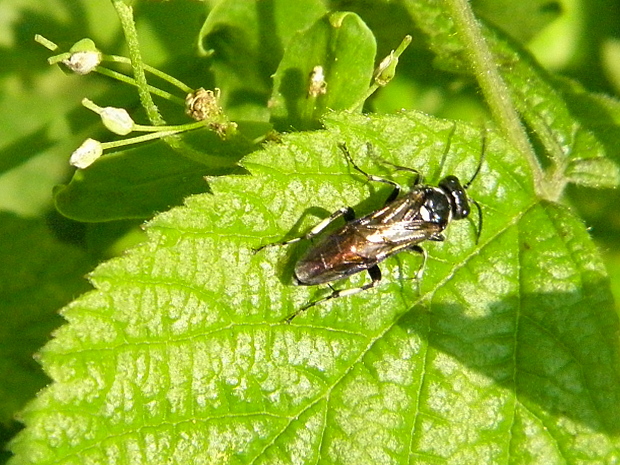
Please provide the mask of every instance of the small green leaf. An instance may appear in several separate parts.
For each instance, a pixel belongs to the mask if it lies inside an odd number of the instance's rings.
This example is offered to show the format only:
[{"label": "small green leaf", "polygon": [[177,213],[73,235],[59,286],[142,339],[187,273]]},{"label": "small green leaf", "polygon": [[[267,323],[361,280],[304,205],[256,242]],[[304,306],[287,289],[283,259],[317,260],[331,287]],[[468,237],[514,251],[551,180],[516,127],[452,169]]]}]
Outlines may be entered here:
[{"label": "small green leaf", "polygon": [[612,160],[602,157],[577,160],[570,165],[566,172],[567,176],[571,182],[580,185],[599,189],[604,188],[610,188],[617,187],[620,183],[620,169]]},{"label": "small green leaf", "polygon": [[[213,194],[199,194],[150,222],[149,240],[122,257],[101,265],[91,276],[96,290],[76,300],[61,312],[69,322],[42,351],[42,363],[53,382],[22,413],[27,427],[13,442],[13,465],[87,463],[270,464],[279,463],[382,464],[421,463],[429,458],[442,463],[607,463],[620,453],[620,354],[617,337],[619,325],[602,262],[583,225],[562,207],[536,198],[528,165],[492,130],[487,131],[485,163],[467,193],[482,206],[483,228],[477,242],[476,221],[454,221],[446,231],[446,242],[424,243],[430,257],[418,292],[414,277],[422,259],[405,252],[382,263],[383,281],[377,288],[315,306],[286,325],[282,319],[305,304],[332,291],[326,287],[292,286],[291,267],[305,245],[273,247],[254,253],[255,247],[301,234],[336,208],[351,204],[359,215],[380,207],[390,191],[380,183],[371,183],[348,165],[336,144],[346,142],[357,163],[368,172],[388,177],[392,168],[378,159],[418,169],[433,183],[448,173],[469,181],[481,157],[482,131],[465,123],[440,120],[414,112],[378,117],[335,113],[325,120],[327,130],[289,135],[244,159],[243,165],[253,174],[212,179]],[[360,274],[333,285],[340,289],[362,285],[369,277]]]},{"label": "small green leaf", "polygon": [[[274,76],[274,89],[270,104],[272,120],[277,128],[286,130],[290,128],[305,129],[317,126],[319,118],[329,110],[345,110],[355,106],[364,100],[370,86],[376,52],[376,45],[373,34],[358,16],[352,13],[335,13],[318,21],[311,27],[296,34],[290,42]],[[325,87],[313,93],[311,88],[313,73],[317,72],[315,67],[320,67],[324,79]]]}]

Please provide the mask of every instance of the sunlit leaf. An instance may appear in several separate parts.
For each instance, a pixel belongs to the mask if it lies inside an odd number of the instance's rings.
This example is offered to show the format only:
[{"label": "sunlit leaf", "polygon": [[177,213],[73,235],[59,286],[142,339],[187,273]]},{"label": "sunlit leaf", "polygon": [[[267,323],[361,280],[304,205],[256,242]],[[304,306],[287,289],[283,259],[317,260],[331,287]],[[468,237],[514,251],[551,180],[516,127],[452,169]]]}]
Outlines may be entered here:
[{"label": "sunlit leaf", "polygon": [[[253,251],[259,245],[298,235],[339,206],[352,205],[360,215],[381,206],[390,189],[369,182],[349,166],[336,145],[345,141],[358,163],[367,171],[387,176],[392,169],[378,158],[420,170],[432,184],[449,172],[469,181],[481,157],[482,129],[407,112],[387,117],[332,115],[325,131],[290,135],[245,159],[243,165],[253,174],[212,179],[213,193],[190,197],[184,205],[159,216],[148,226],[149,240],[126,256],[101,265],[90,277],[97,290],[78,299],[62,311],[69,322],[42,351],[43,366],[54,381],[23,413],[27,427],[13,443],[14,464],[31,463],[332,463],[419,463],[432,456],[439,462],[504,463],[506,455],[521,463],[575,462],[577,458],[603,462],[618,452],[620,374],[617,337],[618,325],[604,269],[583,225],[563,207],[536,198],[526,163],[489,129],[483,167],[468,192],[481,206],[484,223],[477,242],[476,221],[454,221],[446,231],[446,242],[425,244],[430,256],[418,293],[414,278],[421,257],[406,252],[383,263],[384,281],[373,290],[313,307],[288,324],[281,321],[293,311],[331,290],[319,287],[296,287],[291,284],[291,266],[304,245]],[[335,285],[345,289],[368,281],[362,273]]]}]

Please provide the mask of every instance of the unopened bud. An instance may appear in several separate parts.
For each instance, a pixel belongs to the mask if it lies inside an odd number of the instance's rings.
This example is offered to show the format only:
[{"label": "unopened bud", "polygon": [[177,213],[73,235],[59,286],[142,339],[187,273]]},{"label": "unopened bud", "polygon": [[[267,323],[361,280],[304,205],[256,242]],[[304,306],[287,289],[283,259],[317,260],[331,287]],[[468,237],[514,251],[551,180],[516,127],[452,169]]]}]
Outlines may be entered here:
[{"label": "unopened bud", "polygon": [[96,68],[101,63],[101,53],[89,51],[87,52],[77,52],[71,54],[70,58],[63,60],[63,63],[72,71],[80,75],[86,75]]},{"label": "unopened bud", "polygon": [[82,75],[88,74],[100,64],[102,57],[101,52],[96,47],[94,43],[91,39],[82,39],[73,45],[70,50],[71,54],[68,59],[63,60],[64,64],[75,73]]},{"label": "unopened bud", "polygon": [[134,122],[126,110],[122,108],[110,107],[106,107],[101,109],[99,113],[101,117],[103,124],[112,132],[119,135],[126,135],[133,131],[134,127]]},{"label": "unopened bud", "polygon": [[97,160],[103,153],[103,149],[100,142],[93,139],[87,138],[80,147],[73,152],[70,158],[70,164],[80,169],[85,169]]},{"label": "unopened bud", "polygon": [[384,86],[394,78],[398,62],[398,58],[394,54],[393,50],[387,57],[385,57],[379,65],[375,73],[374,79],[376,84],[380,86]]}]

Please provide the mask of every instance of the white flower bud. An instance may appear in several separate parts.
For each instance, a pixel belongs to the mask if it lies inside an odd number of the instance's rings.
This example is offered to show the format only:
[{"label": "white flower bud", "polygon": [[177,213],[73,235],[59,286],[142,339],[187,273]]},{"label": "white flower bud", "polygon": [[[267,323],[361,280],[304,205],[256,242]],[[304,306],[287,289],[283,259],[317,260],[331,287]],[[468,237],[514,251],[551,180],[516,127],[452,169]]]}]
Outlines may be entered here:
[{"label": "white flower bud", "polygon": [[77,74],[84,75],[89,73],[99,65],[101,61],[101,53],[97,51],[79,51],[71,54],[71,56],[63,62],[68,68]]},{"label": "white flower bud", "polygon": [[134,126],[134,122],[126,110],[122,108],[110,107],[104,107],[99,113],[103,123],[106,127],[108,129],[112,132],[119,135],[126,135],[133,131]]},{"label": "white flower bud", "polygon": [[80,169],[86,168],[89,166],[103,154],[103,149],[100,142],[93,139],[87,138],[80,147],[73,152],[70,158],[70,164]]}]

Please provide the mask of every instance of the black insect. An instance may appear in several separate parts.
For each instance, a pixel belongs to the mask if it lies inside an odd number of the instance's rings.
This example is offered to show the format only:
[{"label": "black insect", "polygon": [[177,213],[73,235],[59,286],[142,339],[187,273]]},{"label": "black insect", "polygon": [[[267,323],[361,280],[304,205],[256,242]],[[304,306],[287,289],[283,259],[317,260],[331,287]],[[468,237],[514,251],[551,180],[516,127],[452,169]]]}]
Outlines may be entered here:
[{"label": "black insect", "polygon": [[[360,287],[333,291],[330,295],[307,304],[286,319],[289,323],[298,314],[319,303],[336,298],[355,294],[376,286],[381,281],[381,272],[378,264],[387,258],[405,250],[411,250],[423,255],[423,262],[415,278],[420,279],[427,259],[427,252],[418,245],[425,240],[442,241],[446,238],[442,234],[451,221],[467,218],[470,213],[469,200],[466,191],[478,174],[482,165],[483,157],[470,181],[463,186],[457,177],[451,175],[444,178],[435,186],[420,184],[420,174],[415,170],[393,165],[398,169],[416,173],[412,188],[400,197],[401,187],[395,182],[368,174],[355,164],[345,144],[339,144],[340,148],[353,168],[370,180],[389,184],[394,188],[382,208],[367,215],[356,219],[352,207],[343,207],[321,222],[302,237],[263,246],[256,250],[275,245],[286,245],[317,236],[330,224],[342,216],[346,221],[345,225],[324,237],[311,247],[295,265],[294,278],[298,285],[313,285],[326,284],[345,278],[367,269],[372,281]],[[478,235],[483,224],[479,205],[472,200],[478,210],[479,216]]]}]

